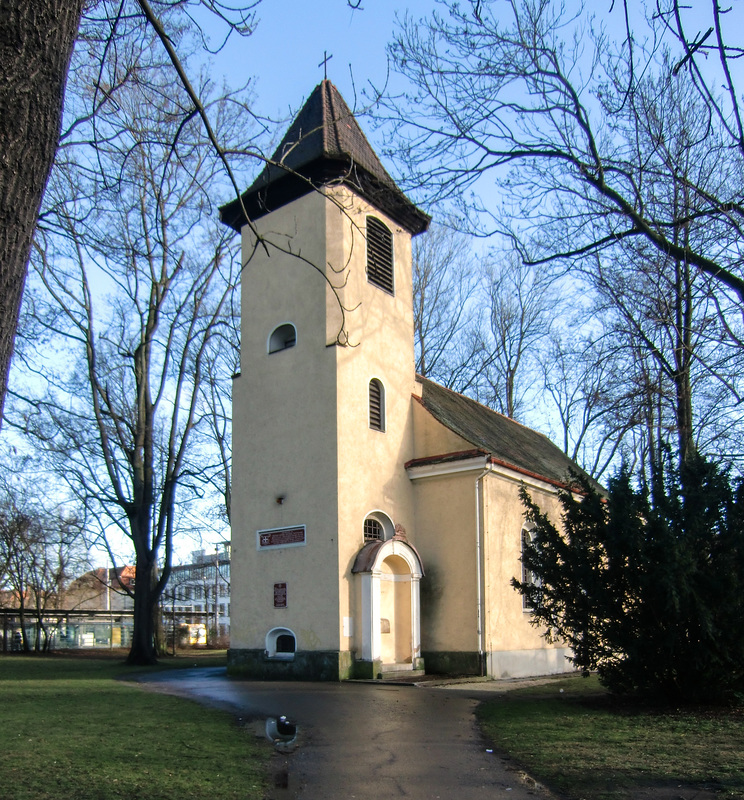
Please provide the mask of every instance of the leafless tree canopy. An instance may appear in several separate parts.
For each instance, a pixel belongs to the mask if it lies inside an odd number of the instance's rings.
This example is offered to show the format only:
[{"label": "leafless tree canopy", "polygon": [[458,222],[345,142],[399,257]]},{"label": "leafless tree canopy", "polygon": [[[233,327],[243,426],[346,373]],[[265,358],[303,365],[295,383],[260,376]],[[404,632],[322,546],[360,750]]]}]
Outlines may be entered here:
[{"label": "leafless tree canopy", "polygon": [[[207,132],[187,90],[173,82],[170,60],[148,22],[136,15],[118,20],[119,37],[110,37],[107,18],[96,20],[82,33],[73,59],[63,135],[40,217],[32,263],[35,269],[19,351],[28,380],[13,396],[12,423],[35,437],[68,489],[99,524],[99,535],[114,557],[111,534],[116,530],[130,539],[136,562],[134,643],[129,658],[136,662],[153,660],[156,603],[169,577],[174,537],[188,500],[201,497],[226,469],[228,431],[222,414],[211,406],[218,392],[223,407],[229,405],[230,370],[235,371],[238,257],[235,244],[217,220],[216,205],[230,191],[212,135],[233,151],[248,151],[252,132],[249,112],[238,95],[219,97],[205,74],[192,80],[211,125]],[[172,27],[171,41],[178,45],[182,65],[194,48],[193,31]],[[223,444],[221,453],[211,442],[209,431],[219,430]]]},{"label": "leafless tree canopy", "polygon": [[[636,465],[648,464],[667,446],[684,456],[697,450],[732,463],[742,459],[738,421],[742,387],[742,315],[744,308],[742,201],[744,194],[740,69],[742,49],[732,40],[744,27],[740,9],[712,3],[706,13],[671,0],[635,5],[616,3],[584,8],[541,0],[484,1],[461,4],[445,2],[429,20],[405,19],[389,54],[410,88],[386,102],[383,115],[391,125],[391,145],[412,190],[455,211],[474,235],[503,237],[519,253],[521,265],[497,256],[496,296],[475,303],[479,329],[492,335],[470,363],[468,392],[509,414],[514,413],[513,367],[523,370],[518,384],[533,388],[533,405],[523,421],[552,433],[596,477],[620,457]],[[515,285],[529,265],[563,298],[532,318],[528,310],[540,300],[528,269],[523,293]],[[522,348],[519,320],[531,319],[535,340]],[[702,18],[709,13],[710,25],[698,31]]]},{"label": "leafless tree canopy", "polygon": [[[467,203],[469,189],[478,191],[482,205],[476,223],[481,230],[501,232],[517,240],[527,261],[538,262],[606,251],[627,240],[644,239],[666,257],[683,260],[708,274],[744,301],[742,271],[743,171],[739,101],[731,64],[742,52],[725,41],[723,31],[742,30],[713,2],[720,33],[700,44],[685,28],[686,10],[674,0],[645,5],[646,20],[627,17],[621,4],[569,14],[563,5],[544,0],[514,0],[450,5],[427,21],[407,18],[390,54],[413,88],[390,105],[391,118],[398,120],[394,135],[405,142],[398,151],[416,186],[433,198]],[[646,116],[647,105],[656,103],[668,82],[689,83],[696,91],[705,134],[692,144],[698,169],[688,170],[683,181],[687,208],[682,219],[671,216],[669,203],[657,201],[657,187],[678,179],[659,115]],[[489,202],[488,184],[496,182],[508,198],[500,209]],[[712,72],[706,54],[719,58],[719,70]],[[690,235],[682,242],[676,234],[682,225]],[[724,73],[723,92],[717,77]]]},{"label": "leafless tree canopy", "polygon": [[[206,127],[209,120],[177,57],[174,43],[184,31],[191,31],[205,49],[218,49],[229,35],[249,35],[254,24],[257,1],[233,4],[212,0],[158,0],[151,5],[147,0],[96,0],[88,4],[78,0],[6,0],[0,20],[0,147],[3,157],[0,163],[0,423],[2,414],[10,362],[34,228],[59,139],[68,67],[75,46],[78,66],[83,56],[99,67],[100,75],[90,83],[84,102],[84,117],[91,121],[114,100],[117,87],[132,77],[120,71],[111,82],[108,65],[117,63],[146,23],[151,31],[157,31],[163,48],[167,46],[172,86],[178,83],[191,89],[191,112],[200,114]],[[219,21],[225,39],[209,44],[198,26],[205,13]]]},{"label": "leafless tree canopy", "polygon": [[[65,592],[71,581],[87,567],[87,550],[83,535],[82,520],[61,507],[55,507],[47,498],[31,495],[27,489],[18,487],[7,481],[0,482],[0,590],[3,594],[4,606],[17,610],[23,650],[46,650],[51,641],[45,619],[56,609],[65,607]],[[35,621],[36,638],[31,642],[26,622]]]}]

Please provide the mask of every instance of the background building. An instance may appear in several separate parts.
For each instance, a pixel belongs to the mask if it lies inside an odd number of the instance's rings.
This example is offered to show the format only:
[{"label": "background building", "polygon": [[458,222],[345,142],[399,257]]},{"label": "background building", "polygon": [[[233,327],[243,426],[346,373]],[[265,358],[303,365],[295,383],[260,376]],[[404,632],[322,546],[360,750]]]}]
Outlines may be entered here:
[{"label": "background building", "polygon": [[226,542],[213,553],[207,553],[203,550],[193,551],[190,563],[173,566],[167,587],[162,599],[163,618],[168,642],[172,642],[173,624],[177,627],[179,645],[206,645],[224,647],[229,643],[231,602],[230,595],[230,545]]}]

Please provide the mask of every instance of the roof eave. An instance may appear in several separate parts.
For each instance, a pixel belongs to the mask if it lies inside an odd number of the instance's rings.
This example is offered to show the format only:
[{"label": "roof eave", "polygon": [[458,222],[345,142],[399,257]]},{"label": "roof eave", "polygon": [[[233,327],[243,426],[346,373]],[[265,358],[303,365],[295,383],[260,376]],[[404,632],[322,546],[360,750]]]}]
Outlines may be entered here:
[{"label": "roof eave", "polygon": [[322,187],[337,183],[345,184],[376,208],[399,224],[413,236],[428,230],[431,218],[415,206],[398,190],[381,182],[370,173],[350,160],[322,158],[304,166],[298,171],[285,170],[281,177],[271,179],[263,185],[256,185],[258,181],[238,199],[233,200],[220,207],[220,220],[238,233],[249,221],[254,221],[286,204]]}]

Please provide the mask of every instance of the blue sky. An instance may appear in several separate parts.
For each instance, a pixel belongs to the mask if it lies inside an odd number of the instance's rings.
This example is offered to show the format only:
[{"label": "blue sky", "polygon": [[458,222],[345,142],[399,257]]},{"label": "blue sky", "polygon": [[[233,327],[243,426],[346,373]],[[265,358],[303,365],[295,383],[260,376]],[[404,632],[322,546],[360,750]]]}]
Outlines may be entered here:
[{"label": "blue sky", "polygon": [[[230,85],[237,86],[250,77],[255,77],[256,112],[274,119],[284,119],[296,111],[324,76],[323,67],[319,65],[326,51],[329,55],[328,75],[353,110],[364,107],[362,91],[373,85],[382,89],[388,73],[386,48],[393,35],[397,15],[403,16],[407,11],[417,18],[428,15],[435,6],[435,0],[412,0],[407,5],[395,0],[362,0],[358,10],[351,9],[346,0],[265,0],[258,7],[258,26],[249,38],[234,37],[214,62],[214,79],[224,76]],[[362,126],[374,145],[375,138],[369,124],[362,121]],[[284,134],[285,123],[276,134]]]},{"label": "blue sky", "polygon": [[402,15],[408,10],[415,16],[424,16],[435,6],[433,0],[414,0],[407,4],[389,0],[362,0],[359,10],[352,10],[345,0],[264,0],[258,8],[259,23],[253,35],[246,39],[231,41],[228,50],[218,61],[217,68],[240,79],[256,75],[259,110],[272,115],[285,115],[289,107],[296,109],[300,102],[323,77],[323,68],[318,66],[326,50],[332,57],[328,63],[328,77],[335,83],[349,104],[353,104],[355,83],[358,92],[370,82],[382,86],[386,76],[386,48],[394,31],[396,13]]}]

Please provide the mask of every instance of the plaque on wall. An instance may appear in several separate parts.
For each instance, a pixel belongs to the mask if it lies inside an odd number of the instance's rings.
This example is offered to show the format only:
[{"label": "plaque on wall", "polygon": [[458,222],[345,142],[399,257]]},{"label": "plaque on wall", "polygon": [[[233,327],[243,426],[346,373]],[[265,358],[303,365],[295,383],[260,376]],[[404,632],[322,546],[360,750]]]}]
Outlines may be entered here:
[{"label": "plaque on wall", "polygon": [[257,549],[262,550],[287,547],[302,546],[306,544],[306,530],[304,525],[284,528],[257,530]]},{"label": "plaque on wall", "polygon": [[287,608],[287,583],[274,583],[274,608]]}]

